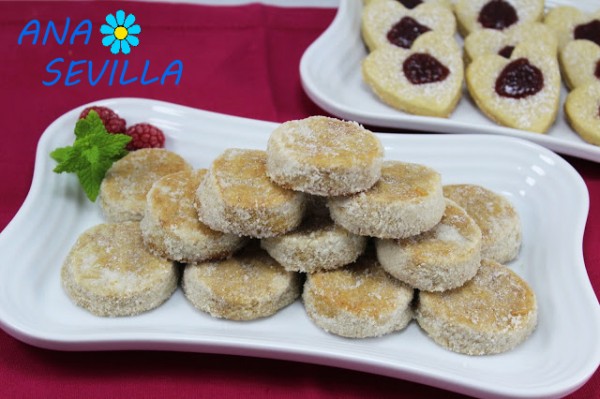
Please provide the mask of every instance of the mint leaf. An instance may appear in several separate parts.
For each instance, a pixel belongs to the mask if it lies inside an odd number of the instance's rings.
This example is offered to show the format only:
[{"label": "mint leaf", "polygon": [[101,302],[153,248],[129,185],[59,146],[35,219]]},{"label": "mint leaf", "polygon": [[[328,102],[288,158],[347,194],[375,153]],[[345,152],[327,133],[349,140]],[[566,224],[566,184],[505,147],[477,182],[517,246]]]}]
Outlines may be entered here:
[{"label": "mint leaf", "polygon": [[113,163],[127,154],[126,146],[131,140],[130,136],[122,134],[111,134],[107,132],[101,120],[95,111],[90,111],[86,118],[78,121],[75,128],[75,134],[76,138],[72,146],[59,148],[51,152],[50,156],[58,163],[53,172],[58,173],[67,172],[76,174],[81,185],[88,198],[94,203],[99,193],[101,183],[106,173]]}]

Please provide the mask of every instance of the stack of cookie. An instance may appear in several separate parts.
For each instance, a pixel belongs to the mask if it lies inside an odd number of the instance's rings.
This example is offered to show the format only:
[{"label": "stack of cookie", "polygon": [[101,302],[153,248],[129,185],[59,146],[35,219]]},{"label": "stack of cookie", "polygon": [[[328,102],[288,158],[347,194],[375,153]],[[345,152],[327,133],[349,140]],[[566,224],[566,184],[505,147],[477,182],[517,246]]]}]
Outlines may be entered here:
[{"label": "stack of cookie", "polygon": [[[464,75],[468,91],[475,104],[489,119],[503,126],[545,134],[555,121],[560,107],[561,75],[567,89],[572,90],[565,102],[566,117],[574,130],[585,140],[600,146],[600,12],[586,14],[571,6],[560,6],[552,9],[544,16],[544,0],[457,0],[452,5],[443,1],[373,0],[365,2],[362,17],[362,36],[370,53],[363,62],[362,69],[364,81],[383,102],[405,112],[420,115],[448,117],[460,98],[460,87],[448,84],[449,77],[462,75],[451,59],[450,54],[461,54],[454,42],[447,42],[449,36],[453,36],[455,24],[464,41]],[[415,53],[428,62],[407,62]],[[439,32],[436,39],[426,39],[434,32]],[[423,80],[412,79],[420,74]]]},{"label": "stack of cookie", "polygon": [[315,324],[330,333],[351,338],[375,337],[404,329],[414,318],[435,341],[452,350],[470,354],[486,354],[507,351],[525,339],[535,327],[537,314],[535,295],[524,281],[502,264],[517,257],[521,241],[520,221],[514,207],[503,197],[476,185],[442,186],[440,173],[424,165],[384,159],[383,146],[375,135],[358,124],[320,116],[282,123],[270,136],[266,150],[227,149],[206,169],[194,170],[178,156],[164,149],[134,151],[113,165],[102,185],[100,204],[109,222],[89,229],[78,239],[63,266],[63,285],[74,302],[100,316],[132,315],[154,308],[167,299],[176,288],[179,269],[183,269],[181,286],[186,297],[194,307],[215,317],[241,321],[270,316],[302,296],[306,313]]}]

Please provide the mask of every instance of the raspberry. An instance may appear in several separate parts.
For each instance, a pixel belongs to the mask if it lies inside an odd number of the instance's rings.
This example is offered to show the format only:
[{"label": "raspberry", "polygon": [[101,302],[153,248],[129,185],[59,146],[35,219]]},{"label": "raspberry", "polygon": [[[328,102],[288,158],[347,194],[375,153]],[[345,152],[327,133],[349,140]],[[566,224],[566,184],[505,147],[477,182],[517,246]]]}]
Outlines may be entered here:
[{"label": "raspberry", "polygon": [[127,128],[125,135],[126,134],[132,137],[132,139],[128,144],[126,148],[130,151],[145,148],[160,148],[164,147],[165,139],[164,133],[159,128],[147,123],[138,123]]},{"label": "raspberry", "polygon": [[110,133],[125,133],[126,129],[126,121],[118,116],[118,114],[111,109],[107,107],[99,106],[91,106],[84,109],[81,113],[79,119],[85,118],[89,113],[89,111],[94,110],[99,116],[103,122],[107,131]]}]

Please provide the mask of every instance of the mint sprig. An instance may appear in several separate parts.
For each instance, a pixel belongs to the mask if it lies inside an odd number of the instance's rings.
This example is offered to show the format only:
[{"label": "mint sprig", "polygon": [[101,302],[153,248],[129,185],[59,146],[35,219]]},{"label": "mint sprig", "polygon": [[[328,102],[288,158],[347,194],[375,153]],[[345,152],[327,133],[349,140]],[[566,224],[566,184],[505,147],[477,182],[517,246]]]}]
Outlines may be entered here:
[{"label": "mint sprig", "polygon": [[57,173],[75,173],[88,198],[94,203],[99,193],[101,183],[106,173],[113,163],[129,153],[125,148],[132,139],[129,135],[108,133],[101,119],[96,112],[91,110],[85,118],[77,121],[75,128],[75,134],[76,138],[72,146],[57,148],[49,154],[58,164],[53,171]]}]

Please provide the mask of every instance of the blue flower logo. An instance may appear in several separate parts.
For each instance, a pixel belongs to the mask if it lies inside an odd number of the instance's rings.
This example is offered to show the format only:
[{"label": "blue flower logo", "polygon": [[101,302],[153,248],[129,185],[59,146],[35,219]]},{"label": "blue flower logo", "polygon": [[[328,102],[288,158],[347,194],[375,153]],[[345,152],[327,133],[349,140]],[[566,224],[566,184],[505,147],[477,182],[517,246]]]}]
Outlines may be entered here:
[{"label": "blue flower logo", "polygon": [[106,17],[107,24],[103,24],[100,29],[100,32],[105,35],[102,40],[102,44],[107,47],[110,46],[110,52],[117,55],[120,51],[124,54],[129,54],[131,50],[131,46],[136,46],[139,44],[139,40],[137,36],[134,36],[141,32],[141,28],[139,24],[135,24],[135,16],[131,14],[126,15],[123,10],[118,10],[114,15],[109,13]]}]

